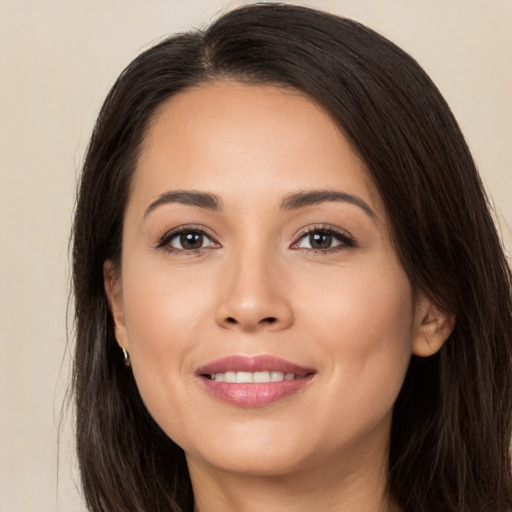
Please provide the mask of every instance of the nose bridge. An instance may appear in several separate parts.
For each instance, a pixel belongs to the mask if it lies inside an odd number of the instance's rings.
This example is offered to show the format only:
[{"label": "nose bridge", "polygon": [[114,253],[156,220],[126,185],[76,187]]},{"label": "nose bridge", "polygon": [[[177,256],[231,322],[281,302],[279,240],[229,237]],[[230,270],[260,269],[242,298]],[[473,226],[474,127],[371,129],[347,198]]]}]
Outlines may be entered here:
[{"label": "nose bridge", "polygon": [[278,330],[289,326],[292,320],[292,314],[283,274],[280,270],[279,254],[266,244],[254,239],[248,240],[234,248],[230,259],[226,263],[227,269],[226,273],[225,288],[220,300],[217,315],[217,322],[224,327],[229,327],[249,331],[264,329]]}]

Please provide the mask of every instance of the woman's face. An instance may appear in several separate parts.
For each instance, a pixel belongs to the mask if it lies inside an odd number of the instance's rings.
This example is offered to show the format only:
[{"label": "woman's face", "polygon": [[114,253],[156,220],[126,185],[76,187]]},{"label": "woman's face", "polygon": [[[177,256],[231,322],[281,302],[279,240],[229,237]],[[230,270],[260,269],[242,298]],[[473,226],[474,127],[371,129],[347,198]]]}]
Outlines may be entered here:
[{"label": "woman's face", "polygon": [[385,458],[393,404],[399,392],[412,353],[420,346],[428,313],[425,299],[413,303],[411,287],[391,244],[386,213],[364,165],[327,113],[299,92],[276,87],[220,82],[198,86],[175,96],[160,108],[148,129],[134,177],[125,216],[120,274],[111,273],[107,261],[105,283],[115,321],[117,341],[129,351],[134,375],[147,409],[166,433],[185,450],[190,465],[259,474],[282,474],[332,461],[365,460],[378,452]]}]

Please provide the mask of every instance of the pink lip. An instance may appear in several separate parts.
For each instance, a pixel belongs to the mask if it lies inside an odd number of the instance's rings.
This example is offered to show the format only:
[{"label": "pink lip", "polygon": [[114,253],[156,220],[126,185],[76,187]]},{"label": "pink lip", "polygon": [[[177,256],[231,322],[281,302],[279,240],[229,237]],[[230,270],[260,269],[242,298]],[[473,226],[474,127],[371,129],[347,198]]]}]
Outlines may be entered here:
[{"label": "pink lip", "polygon": [[200,375],[205,374],[223,373],[227,371],[244,371],[249,372],[266,371],[280,371],[285,373],[306,374],[315,371],[311,368],[303,367],[277,357],[267,355],[253,356],[233,355],[212,362],[198,369],[196,373]]},{"label": "pink lip", "polygon": [[[256,356],[250,356],[233,355],[212,362],[198,369],[196,373],[207,390],[215,397],[232,405],[247,408],[260,407],[282,399],[296,393],[311,381],[315,373],[313,369],[300,366],[285,360],[268,355]],[[275,382],[257,383],[235,383],[219,382],[212,380],[206,376],[218,373],[224,373],[228,371],[244,371],[248,372],[267,371],[279,371],[285,373],[292,373],[305,376],[302,378]]]}]

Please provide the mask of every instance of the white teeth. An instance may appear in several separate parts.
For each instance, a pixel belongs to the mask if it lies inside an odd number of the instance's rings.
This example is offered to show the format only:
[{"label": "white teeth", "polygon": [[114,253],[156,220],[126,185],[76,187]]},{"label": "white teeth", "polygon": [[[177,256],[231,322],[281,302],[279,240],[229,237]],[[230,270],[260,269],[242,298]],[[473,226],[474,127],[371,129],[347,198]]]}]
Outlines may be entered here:
[{"label": "white teeth", "polygon": [[252,383],[253,381],[253,374],[250,372],[237,372],[236,375],[236,382],[239,383]]},{"label": "white teeth", "polygon": [[274,371],[270,373],[270,380],[271,382],[275,382],[284,380],[284,372]]},{"label": "white teeth", "polygon": [[236,372],[233,372],[229,371],[224,373],[224,381],[226,382],[235,383],[236,381]]},{"label": "white teeth", "polygon": [[271,381],[270,380],[270,372],[266,371],[263,371],[259,372],[254,372],[253,377],[253,382],[258,383],[262,383]]},{"label": "white teeth", "polygon": [[304,378],[305,374],[297,375],[293,373],[286,373],[278,371],[269,371],[247,372],[240,371],[239,372],[228,371],[224,373],[218,373],[210,375],[210,378],[218,382],[237,383],[256,383],[277,382],[285,380],[293,380],[297,378]]}]

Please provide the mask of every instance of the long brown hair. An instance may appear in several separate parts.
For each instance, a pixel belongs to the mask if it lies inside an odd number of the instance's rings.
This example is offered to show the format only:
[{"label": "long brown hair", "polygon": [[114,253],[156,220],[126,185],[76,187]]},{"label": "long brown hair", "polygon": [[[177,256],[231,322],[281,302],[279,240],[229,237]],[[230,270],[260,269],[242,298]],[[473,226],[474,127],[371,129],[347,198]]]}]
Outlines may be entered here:
[{"label": "long brown hair", "polygon": [[397,253],[414,289],[423,291],[441,307],[457,316],[455,330],[438,354],[426,359],[412,358],[404,385],[394,408],[389,466],[389,491],[402,510],[414,512],[503,512],[512,510],[512,486],[510,457],[512,390],[512,326],[511,273],[497,235],[478,173],[457,123],[437,88],[413,59],[385,38],[356,22],[307,8],[278,4],[253,4],[224,14],[207,29],[173,36],[141,54],[126,68],[112,88],[101,110],[86,156],[77,201],[73,233],[73,281],[76,304],[76,351],[74,367],[77,448],[86,502],[91,511],[192,511],[193,495],[183,451],[155,424],[142,402],[131,371],[124,367],[104,292],[102,267],[105,260],[120,261],[124,210],[144,131],[156,108],[175,93],[207,81],[229,78],[252,83],[280,84],[300,90],[323,106],[339,125],[367,166],[387,209]]}]

